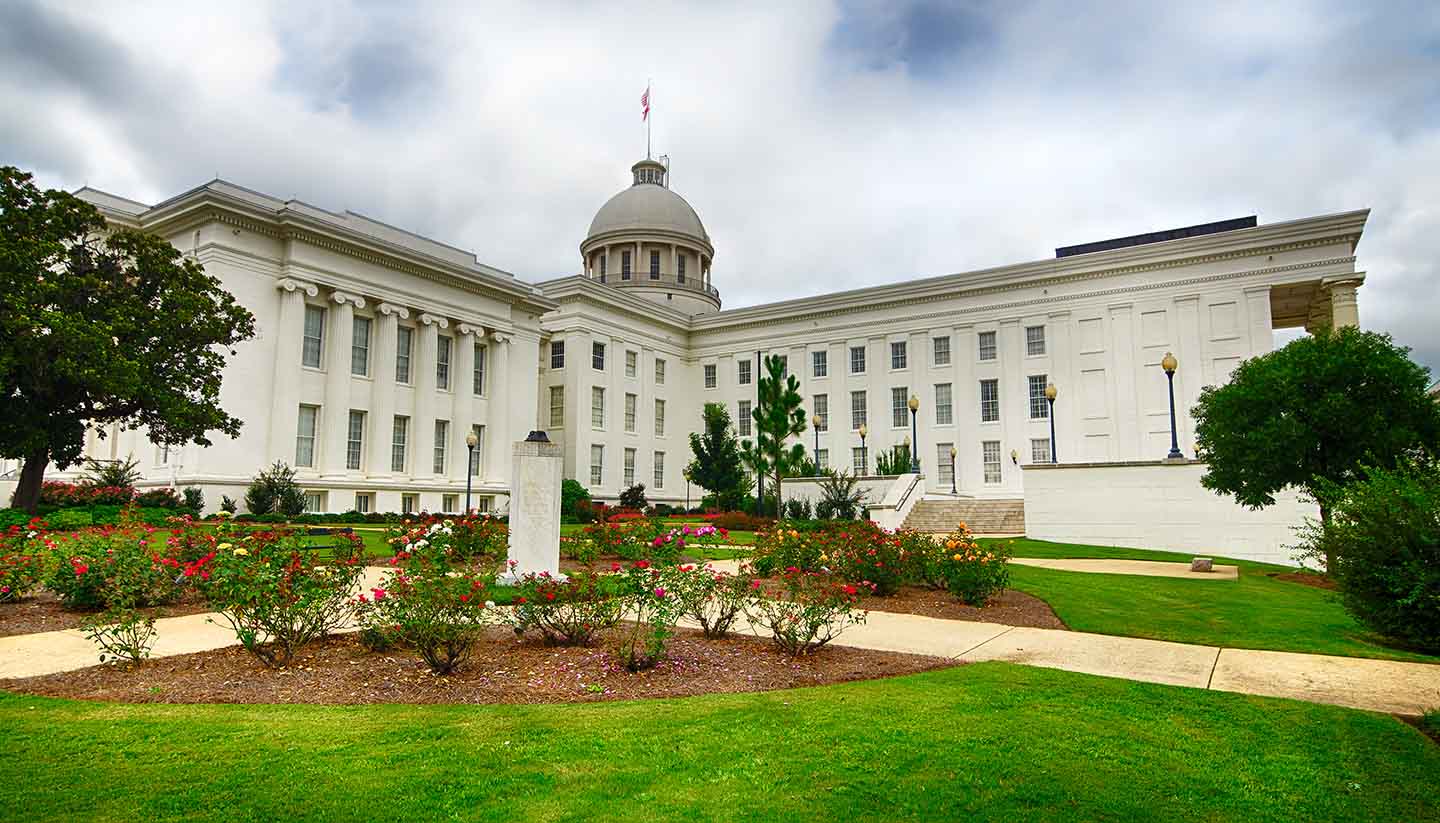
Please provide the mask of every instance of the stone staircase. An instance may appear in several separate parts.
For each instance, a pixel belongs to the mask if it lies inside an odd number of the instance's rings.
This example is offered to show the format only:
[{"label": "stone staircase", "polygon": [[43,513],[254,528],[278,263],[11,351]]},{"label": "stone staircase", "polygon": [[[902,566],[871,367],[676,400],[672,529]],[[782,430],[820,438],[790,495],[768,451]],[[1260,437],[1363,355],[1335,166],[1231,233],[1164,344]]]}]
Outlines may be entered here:
[{"label": "stone staircase", "polygon": [[1025,533],[1024,504],[1023,499],[924,499],[917,503],[909,513],[904,523],[905,528],[926,532],[949,532],[961,521],[965,522],[974,534],[1021,534]]}]

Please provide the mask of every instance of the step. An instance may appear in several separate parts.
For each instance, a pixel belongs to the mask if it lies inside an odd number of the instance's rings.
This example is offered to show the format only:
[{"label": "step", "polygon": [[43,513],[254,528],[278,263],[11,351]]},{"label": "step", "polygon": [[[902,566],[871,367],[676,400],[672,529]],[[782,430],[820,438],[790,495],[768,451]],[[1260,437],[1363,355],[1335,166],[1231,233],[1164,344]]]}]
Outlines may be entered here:
[{"label": "step", "polygon": [[1018,534],[1024,532],[1024,503],[1021,499],[943,500],[930,499],[918,502],[907,517],[904,526],[913,530],[949,532],[962,520],[975,534],[998,533]]}]

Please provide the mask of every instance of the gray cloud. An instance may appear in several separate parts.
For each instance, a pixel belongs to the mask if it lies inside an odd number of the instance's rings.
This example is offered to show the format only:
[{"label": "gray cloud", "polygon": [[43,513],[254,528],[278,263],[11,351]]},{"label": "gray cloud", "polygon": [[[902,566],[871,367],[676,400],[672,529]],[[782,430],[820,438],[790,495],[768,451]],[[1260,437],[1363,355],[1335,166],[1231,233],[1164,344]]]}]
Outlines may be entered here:
[{"label": "gray cloud", "polygon": [[1440,366],[1440,231],[1440,9],[1432,3],[1108,3],[1086,8],[1060,3],[762,3],[643,6],[568,4],[537,10],[506,4],[274,3],[210,9],[188,4],[0,5],[0,107],[0,160],[34,168],[48,186],[94,185],[139,199],[160,200],[219,174],[244,185],[338,210],[348,208],[471,249],[492,264],[535,280],[578,270],[578,244],[596,208],[628,182],[628,167],[645,149],[637,99],[647,77],[655,78],[654,145],[674,158],[674,186],[698,209],[717,245],[716,280],[728,307],[1045,257],[1055,246],[1252,213],[1269,222],[1369,206],[1374,211],[1357,255],[1369,278],[1360,298],[1363,324],[1390,331],[1430,366]]}]

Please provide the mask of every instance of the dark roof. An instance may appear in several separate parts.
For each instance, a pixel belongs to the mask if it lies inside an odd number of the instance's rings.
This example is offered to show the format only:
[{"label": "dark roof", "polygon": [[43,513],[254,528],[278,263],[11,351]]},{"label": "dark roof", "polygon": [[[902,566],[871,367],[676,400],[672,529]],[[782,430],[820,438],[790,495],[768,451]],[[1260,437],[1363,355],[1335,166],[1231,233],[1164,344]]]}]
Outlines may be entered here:
[{"label": "dark roof", "polygon": [[1173,229],[1057,248],[1054,253],[1059,258],[1129,247],[1250,228],[1254,228],[1258,225],[1257,216],[1250,216]]}]

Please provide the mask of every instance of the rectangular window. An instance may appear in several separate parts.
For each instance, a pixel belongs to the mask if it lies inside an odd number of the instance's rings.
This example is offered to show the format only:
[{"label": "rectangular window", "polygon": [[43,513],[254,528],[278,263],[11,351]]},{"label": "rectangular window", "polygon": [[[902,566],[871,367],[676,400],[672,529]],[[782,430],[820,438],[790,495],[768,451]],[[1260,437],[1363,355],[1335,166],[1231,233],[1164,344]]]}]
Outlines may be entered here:
[{"label": "rectangular window", "polygon": [[419,506],[419,495],[411,493],[402,494],[402,514],[413,514],[418,512]]},{"label": "rectangular window", "polygon": [[660,252],[653,249],[650,253],[650,280],[660,280]]},{"label": "rectangular window", "polygon": [[910,425],[908,403],[909,396],[908,387],[892,387],[892,428],[906,428]]},{"label": "rectangular window", "polygon": [[861,425],[867,424],[867,397],[865,391],[851,391],[851,431],[857,431]]},{"label": "rectangular window", "polygon": [[932,362],[934,366],[944,366],[951,364],[951,338],[948,336],[932,337]]},{"label": "rectangular window", "polygon": [[565,355],[564,340],[550,342],[550,368],[554,370],[564,369]]},{"label": "rectangular window", "polygon": [[366,317],[353,316],[352,332],[351,371],[353,375],[368,376],[369,372],[369,359],[371,319]]},{"label": "rectangular window", "polygon": [[596,429],[603,429],[605,425],[605,390],[601,387],[592,387],[592,427]]},{"label": "rectangular window", "polygon": [[751,401],[747,400],[740,400],[737,406],[737,417],[736,421],[738,430],[740,436],[750,436],[752,430]]},{"label": "rectangular window", "polygon": [[997,422],[999,418],[999,407],[998,380],[994,379],[979,380],[981,422]]},{"label": "rectangular window", "polygon": [[954,478],[954,459],[950,453],[953,443],[938,443],[936,448],[937,460],[936,464],[939,468],[937,480],[942,485],[951,485]]},{"label": "rectangular window", "polygon": [[590,482],[592,486],[598,486],[602,484],[603,470],[604,446],[599,444],[592,444],[591,448],[590,463]]},{"label": "rectangular window", "polygon": [[868,465],[866,452],[866,448],[862,447],[852,447],[852,471],[855,476],[864,476],[868,475]]},{"label": "rectangular window", "polygon": [[413,337],[413,329],[405,326],[398,326],[397,331],[396,382],[400,384],[409,384],[411,371],[411,357]]},{"label": "rectangular window", "polygon": [[322,359],[325,313],[325,308],[311,305],[305,305],[302,356],[302,365],[313,368],[320,368]]},{"label": "rectangular window", "polygon": [[304,494],[305,503],[303,512],[312,514],[317,513],[321,513],[325,510],[324,497],[324,493],[316,491],[306,491]]},{"label": "rectangular window", "polygon": [[665,400],[657,398],[654,402],[654,432],[656,437],[663,437],[665,434]]},{"label": "rectangular window", "polygon": [[436,388],[440,390],[450,390],[450,371],[452,340],[449,336],[437,336],[436,369]]},{"label": "rectangular window", "polygon": [[458,511],[459,507],[459,495],[455,494],[444,494],[442,497],[442,513],[454,513]]},{"label": "rectangular window", "polygon": [[1026,339],[1027,355],[1032,356],[1037,356],[1046,354],[1046,349],[1045,326],[1031,326],[1025,328],[1026,334]]},{"label": "rectangular window", "polygon": [[364,426],[366,415],[364,411],[350,410],[348,420],[346,466],[348,470],[357,471],[361,469],[362,462]]},{"label": "rectangular window", "polygon": [[549,425],[551,429],[563,428],[564,422],[564,385],[560,386],[553,386],[549,388],[550,410],[550,420]]},{"label": "rectangular window", "polygon": [[592,343],[592,369],[604,371],[605,367],[605,361],[606,347],[604,343]]},{"label": "rectangular window", "polygon": [[313,467],[315,463],[315,447],[319,406],[301,405],[299,409],[295,465],[301,467]]},{"label": "rectangular window", "polygon": [[978,359],[982,361],[993,361],[997,359],[997,333],[994,331],[984,331],[978,333]]},{"label": "rectangular window", "polygon": [[1029,403],[1029,414],[1031,419],[1048,419],[1049,411],[1045,391],[1048,382],[1047,375],[1028,375]]},{"label": "rectangular window", "polygon": [[624,431],[628,433],[632,433],[636,432],[637,403],[638,399],[636,394],[626,392],[624,400]]},{"label": "rectangular window", "polygon": [[866,350],[864,346],[852,346],[850,349],[850,374],[863,374],[866,370]]},{"label": "rectangular window", "polygon": [[686,273],[686,255],[679,253],[677,261],[678,268],[677,271],[677,281],[681,283],[685,283]]},{"label": "rectangular window", "polygon": [[703,367],[704,383],[704,387],[708,389],[716,388],[717,384],[717,366],[713,364],[708,364]]},{"label": "rectangular window", "polygon": [[434,426],[434,452],[432,466],[433,474],[442,475],[446,473],[448,439],[449,435],[449,421],[443,420],[436,420]]},{"label": "rectangular window", "polygon": [[625,376],[628,378],[636,378],[638,374],[638,353],[634,351],[628,350],[625,353]]},{"label": "rectangular window", "polygon": [[822,394],[813,396],[813,415],[819,418],[819,423],[816,427],[816,430],[821,432],[828,431],[828,395]]},{"label": "rectangular window", "polygon": [[819,473],[826,473],[829,469],[828,449],[817,449],[815,452],[815,458],[816,468]]},{"label": "rectangular window", "polygon": [[948,383],[935,384],[935,424],[940,425],[949,425],[953,423],[952,384]]},{"label": "rectangular window", "polygon": [[890,343],[891,357],[892,362],[891,367],[892,370],[899,370],[906,369],[908,361],[907,354],[907,344],[903,341]]},{"label": "rectangular window", "polygon": [[824,351],[816,351],[812,353],[812,375],[816,378],[825,378],[828,374],[828,352]]},{"label": "rectangular window", "polygon": [[1002,482],[1002,477],[1000,451],[1000,441],[982,441],[983,481],[987,484],[997,484]]},{"label": "rectangular window", "polygon": [[485,392],[485,378],[488,349],[486,345],[476,342],[474,346],[474,362],[472,380],[472,391],[475,396],[483,396]]},{"label": "rectangular window", "polygon": [[737,361],[737,381],[739,385],[749,385],[751,382],[753,364],[749,359]]},{"label": "rectangular window", "polygon": [[627,488],[635,484],[635,474],[636,452],[635,448],[625,448],[623,455],[623,483]]},{"label": "rectangular window", "polygon": [[1031,440],[1031,459],[1032,463],[1046,464],[1051,462],[1051,444],[1049,438],[1035,438]]},{"label": "rectangular window", "polygon": [[631,251],[627,250],[622,250],[622,280],[630,280],[632,273],[632,266]]},{"label": "rectangular window", "polygon": [[467,458],[471,476],[477,477],[481,476],[485,441],[485,426],[476,424],[472,424],[471,430],[476,439],[476,444],[473,450],[467,449]]},{"label": "rectangular window", "polygon": [[656,358],[655,363],[655,384],[662,385],[665,383],[666,363],[665,359]]},{"label": "rectangular window", "polygon": [[655,488],[660,489],[664,487],[664,463],[665,453],[657,450],[654,454],[654,466],[653,479]]},{"label": "rectangular window", "polygon": [[494,512],[494,496],[490,495],[481,495],[476,498],[475,510],[479,512]]},{"label": "rectangular window", "polygon": [[363,514],[368,514],[373,510],[372,495],[368,493],[356,493],[354,507],[356,512]]},{"label": "rectangular window", "polygon": [[405,416],[395,416],[393,421],[392,438],[391,471],[397,473],[402,473],[406,472],[407,458],[408,424],[409,418]]}]

